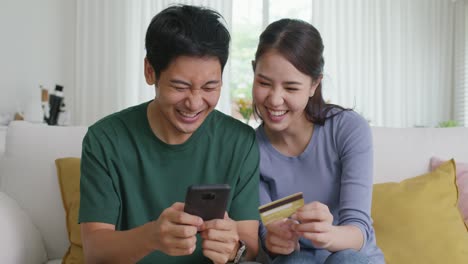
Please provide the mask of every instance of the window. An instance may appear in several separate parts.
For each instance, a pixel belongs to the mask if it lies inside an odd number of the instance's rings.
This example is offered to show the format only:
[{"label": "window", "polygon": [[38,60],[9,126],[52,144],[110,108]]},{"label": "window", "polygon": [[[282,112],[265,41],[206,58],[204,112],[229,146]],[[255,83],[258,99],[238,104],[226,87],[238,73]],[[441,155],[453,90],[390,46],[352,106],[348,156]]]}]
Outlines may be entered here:
[{"label": "window", "polygon": [[454,33],[455,25],[460,22],[464,15],[453,15],[465,1],[427,0],[376,0],[372,1],[306,0],[283,1],[279,0],[250,1],[246,0],[236,0],[233,10],[232,23],[232,42],[231,62],[232,72],[230,84],[232,105],[232,115],[241,118],[238,112],[236,101],[240,99],[251,100],[252,72],[251,61],[254,57],[259,34],[269,23],[284,17],[301,19],[311,23],[320,31],[325,47],[324,57],[325,61],[323,88],[324,99],[343,106],[353,108],[368,120],[371,125],[393,127],[436,127],[440,122],[458,118],[460,123],[466,125],[466,103],[457,103],[455,108],[454,96],[466,98],[466,89],[455,88],[454,70],[455,58],[454,42],[459,33]]},{"label": "window", "polygon": [[[312,2],[308,0],[298,0],[292,5],[287,1],[277,0],[263,1],[236,0],[234,7],[233,5],[232,30],[231,71],[231,80],[230,84],[231,90],[232,107],[231,114],[237,118],[243,120],[244,118],[239,112],[239,103],[250,103],[252,98],[251,92],[253,79],[253,74],[251,62],[254,58],[259,36],[265,27],[271,22],[285,17],[292,18],[298,18],[304,20],[309,21],[312,13]],[[263,10],[270,10],[265,14]]]},{"label": "window", "polygon": [[253,76],[251,62],[254,58],[258,38],[262,30],[262,11],[263,9],[261,1],[241,0],[237,0],[235,5],[233,5],[232,29],[231,62],[231,79],[230,86],[232,106],[231,114],[235,117],[242,120],[244,119],[240,113],[238,105],[239,100],[243,100],[249,104],[252,98],[251,91]]}]

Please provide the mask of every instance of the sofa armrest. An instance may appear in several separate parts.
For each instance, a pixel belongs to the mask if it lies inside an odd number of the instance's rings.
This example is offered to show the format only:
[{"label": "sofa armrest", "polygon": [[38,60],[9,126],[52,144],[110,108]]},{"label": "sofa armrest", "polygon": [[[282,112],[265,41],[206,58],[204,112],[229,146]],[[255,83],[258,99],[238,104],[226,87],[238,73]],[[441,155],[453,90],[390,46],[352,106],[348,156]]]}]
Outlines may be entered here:
[{"label": "sofa armrest", "polygon": [[10,197],[6,193],[0,192],[0,263],[21,264],[36,264],[45,263],[47,260],[47,255],[41,235],[32,222],[30,218],[22,208]]}]

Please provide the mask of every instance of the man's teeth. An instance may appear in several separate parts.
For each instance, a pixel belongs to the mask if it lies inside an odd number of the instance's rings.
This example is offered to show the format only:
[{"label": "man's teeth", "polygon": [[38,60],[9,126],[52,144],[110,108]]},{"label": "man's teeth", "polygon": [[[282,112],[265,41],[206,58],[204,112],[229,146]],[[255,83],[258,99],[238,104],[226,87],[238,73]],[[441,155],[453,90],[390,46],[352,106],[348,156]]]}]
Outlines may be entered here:
[{"label": "man's teeth", "polygon": [[191,118],[195,117],[198,113],[191,113],[187,112],[179,111],[181,115],[183,115],[185,117]]},{"label": "man's teeth", "polygon": [[269,110],[269,113],[274,116],[279,116],[283,115],[288,111],[282,110],[284,111],[275,111]]}]

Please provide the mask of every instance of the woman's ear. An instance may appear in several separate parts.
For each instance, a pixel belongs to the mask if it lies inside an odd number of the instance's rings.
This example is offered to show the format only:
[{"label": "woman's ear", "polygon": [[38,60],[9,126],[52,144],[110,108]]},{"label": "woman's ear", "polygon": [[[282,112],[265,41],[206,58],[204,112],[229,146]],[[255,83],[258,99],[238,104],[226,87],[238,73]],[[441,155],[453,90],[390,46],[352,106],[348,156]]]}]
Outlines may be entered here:
[{"label": "woman's ear", "polygon": [[323,78],[323,77],[322,73],[319,77],[314,80],[313,80],[310,91],[309,97],[312,97],[314,95],[317,88],[320,84]]},{"label": "woman's ear", "polygon": [[144,73],[146,81],[148,85],[154,85],[156,82],[156,78],[155,73],[153,68],[146,57],[145,56],[144,63]]}]

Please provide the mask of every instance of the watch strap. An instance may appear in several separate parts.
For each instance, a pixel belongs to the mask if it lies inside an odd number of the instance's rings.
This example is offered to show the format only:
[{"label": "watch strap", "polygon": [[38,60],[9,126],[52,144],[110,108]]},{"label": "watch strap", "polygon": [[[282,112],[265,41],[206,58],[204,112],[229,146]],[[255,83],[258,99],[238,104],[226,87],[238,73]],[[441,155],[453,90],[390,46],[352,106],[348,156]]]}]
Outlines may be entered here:
[{"label": "watch strap", "polygon": [[231,261],[227,263],[232,264],[237,264],[241,262],[243,257],[244,257],[247,251],[246,249],[247,249],[245,242],[241,240],[239,240],[239,247],[236,254],[235,258]]}]

